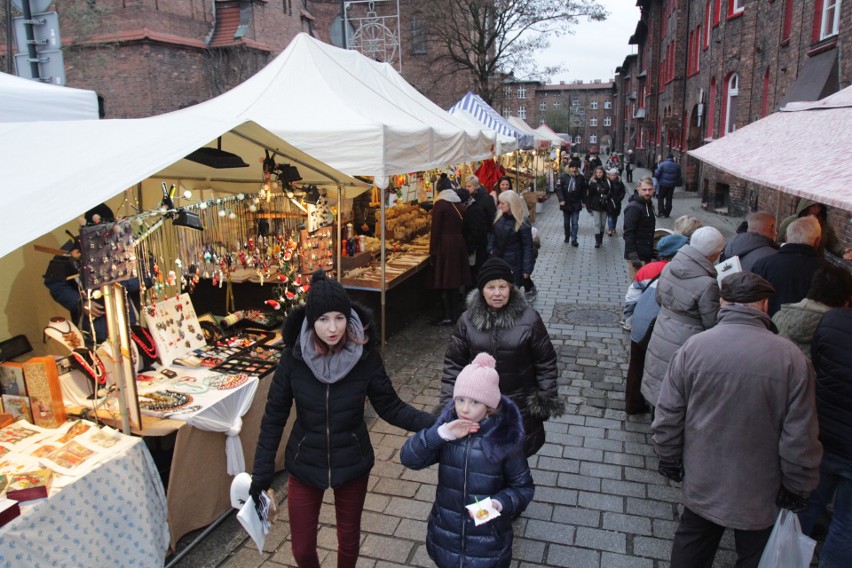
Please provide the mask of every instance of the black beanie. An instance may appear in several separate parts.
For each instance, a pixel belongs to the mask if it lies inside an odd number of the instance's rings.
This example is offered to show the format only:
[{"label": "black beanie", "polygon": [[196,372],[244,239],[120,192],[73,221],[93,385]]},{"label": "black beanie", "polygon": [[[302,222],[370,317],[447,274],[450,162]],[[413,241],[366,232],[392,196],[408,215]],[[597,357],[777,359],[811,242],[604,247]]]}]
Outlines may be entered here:
[{"label": "black beanie", "polygon": [[351,302],[343,286],[337,281],[327,278],[325,272],[321,269],[313,273],[309,292],[306,301],[306,316],[308,323],[312,328],[317,318],[328,312],[340,312],[349,320],[351,311]]},{"label": "black beanie", "polygon": [[481,267],[478,273],[477,280],[477,287],[481,292],[487,283],[493,280],[501,279],[507,281],[510,285],[514,283],[514,279],[511,267],[507,262],[502,259],[496,257],[492,257],[485,262]]}]

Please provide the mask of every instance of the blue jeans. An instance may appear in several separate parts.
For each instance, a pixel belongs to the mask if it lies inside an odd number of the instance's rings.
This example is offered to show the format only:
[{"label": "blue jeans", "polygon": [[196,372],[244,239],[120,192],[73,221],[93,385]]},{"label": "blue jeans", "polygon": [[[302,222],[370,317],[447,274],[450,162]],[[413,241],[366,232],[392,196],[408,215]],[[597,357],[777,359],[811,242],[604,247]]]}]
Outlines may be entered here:
[{"label": "blue jeans", "polygon": [[816,490],[811,494],[808,508],[799,515],[803,533],[809,535],[816,521],[834,496],[834,511],[828,533],[820,553],[819,568],[835,568],[848,567],[852,561],[852,460],[826,452],[823,457],[820,469],[820,481]]},{"label": "blue jeans", "polygon": [[608,219],[608,229],[611,231],[616,231],[616,228],[619,215],[615,215],[609,214]]},{"label": "blue jeans", "polygon": [[577,240],[580,211],[563,211],[564,225],[564,231],[566,242],[570,237],[570,240],[575,241]]}]

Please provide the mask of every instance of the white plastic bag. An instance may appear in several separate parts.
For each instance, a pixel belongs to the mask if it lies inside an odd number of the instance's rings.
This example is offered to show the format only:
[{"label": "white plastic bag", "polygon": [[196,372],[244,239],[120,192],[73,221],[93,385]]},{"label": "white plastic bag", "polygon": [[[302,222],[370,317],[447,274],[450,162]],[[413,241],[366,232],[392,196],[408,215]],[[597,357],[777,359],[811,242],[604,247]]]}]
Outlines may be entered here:
[{"label": "white plastic bag", "polygon": [[762,555],[758,568],[808,568],[813,556],[816,541],[803,534],[797,515],[790,510],[781,508],[769,539]]}]

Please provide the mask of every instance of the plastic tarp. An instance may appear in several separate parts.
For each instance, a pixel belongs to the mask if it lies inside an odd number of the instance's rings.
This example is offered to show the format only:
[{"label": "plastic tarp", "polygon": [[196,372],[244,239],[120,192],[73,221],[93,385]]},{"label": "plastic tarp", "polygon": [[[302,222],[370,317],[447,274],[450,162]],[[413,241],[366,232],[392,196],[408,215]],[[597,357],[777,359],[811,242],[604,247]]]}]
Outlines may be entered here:
[{"label": "plastic tarp", "polygon": [[510,116],[508,120],[512,126],[521,131],[526,132],[534,137],[534,149],[551,148],[551,140],[544,137],[529,125],[521,118],[514,116]]},{"label": "plastic tarp", "polygon": [[390,175],[407,173],[492,157],[494,141],[484,130],[462,126],[447,113],[420,95],[412,96],[413,88],[401,86],[404,80],[390,77],[396,73],[390,67],[372,60],[355,51],[336,48],[301,33],[295,37],[288,47],[262,70],[230,91],[196,106],[219,114],[253,121],[338,170],[354,175],[376,176],[378,182]]},{"label": "plastic tarp", "polygon": [[534,144],[534,136],[528,132],[519,129],[514,126],[480,97],[469,91],[454,105],[449,109],[449,113],[455,115],[462,111],[466,111],[479,122],[502,135],[514,137],[517,141],[520,148],[527,149],[532,148]]},{"label": "plastic tarp", "polygon": [[99,113],[97,95],[92,91],[59,86],[23,78],[0,72],[0,122],[16,122],[99,119]]},{"label": "plastic tarp", "polygon": [[[4,190],[0,199],[0,220],[4,229],[0,234],[0,258],[49,231],[73,220],[83,212],[113,197],[121,191],[153,176],[189,187],[251,192],[256,191],[263,177],[261,160],[264,147],[275,150],[278,161],[297,165],[304,182],[327,187],[342,186],[350,196],[364,191],[369,185],[354,179],[313,158],[256,124],[226,114],[214,115],[194,107],[159,116],[141,119],[14,123],[0,123],[0,153],[4,160],[2,175]],[[214,169],[182,158],[202,146],[215,146],[220,136],[223,150],[239,154],[250,167],[229,169]],[[51,148],[61,148],[61,151],[47,151],[46,140]]]},{"label": "plastic tarp", "polygon": [[550,140],[552,147],[558,148],[565,144],[565,141],[548,126],[545,124],[541,124],[538,128],[534,129],[539,135],[546,139]]},{"label": "plastic tarp", "polygon": [[[739,178],[780,191],[820,202],[852,212],[852,170],[846,164],[852,142],[852,87],[848,87],[819,101],[789,103],[779,111],[752,123],[688,153],[699,160]],[[819,177],[819,182],[815,182],[814,172],[831,173]]]}]

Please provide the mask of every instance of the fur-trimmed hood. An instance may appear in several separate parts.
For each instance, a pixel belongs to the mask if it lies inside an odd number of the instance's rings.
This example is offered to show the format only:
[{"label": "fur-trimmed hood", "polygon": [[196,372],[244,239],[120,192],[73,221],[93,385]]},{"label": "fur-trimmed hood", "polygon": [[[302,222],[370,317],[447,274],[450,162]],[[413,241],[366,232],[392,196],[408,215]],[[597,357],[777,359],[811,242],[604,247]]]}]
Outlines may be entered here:
[{"label": "fur-trimmed hood", "polygon": [[[290,311],[284,321],[281,332],[284,345],[289,348],[292,348],[298,344],[298,339],[306,313],[306,309],[305,305],[300,305]],[[372,348],[378,344],[379,340],[372,312],[370,309],[356,302],[351,302],[352,308],[358,315],[362,323],[367,342],[364,346],[364,354],[366,355]]]},{"label": "fur-trimmed hood", "polygon": [[[482,451],[490,463],[500,463],[509,456],[522,450],[524,439],[523,424],[521,414],[516,404],[506,397],[501,395],[500,410],[483,421],[479,432],[473,435],[482,437],[481,443]],[[450,400],[444,408],[435,424],[439,425],[449,422],[457,418],[454,406],[454,401]]]},{"label": "fur-trimmed hood", "polygon": [[488,306],[481,292],[477,289],[471,290],[466,299],[466,305],[472,325],[479,331],[489,330],[493,327],[504,329],[514,327],[519,323],[528,304],[517,288],[513,286],[508,304],[501,309],[495,311]]}]

